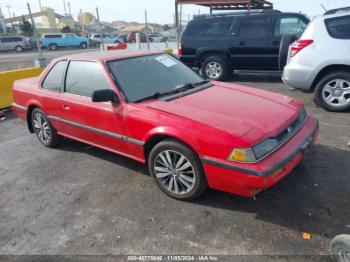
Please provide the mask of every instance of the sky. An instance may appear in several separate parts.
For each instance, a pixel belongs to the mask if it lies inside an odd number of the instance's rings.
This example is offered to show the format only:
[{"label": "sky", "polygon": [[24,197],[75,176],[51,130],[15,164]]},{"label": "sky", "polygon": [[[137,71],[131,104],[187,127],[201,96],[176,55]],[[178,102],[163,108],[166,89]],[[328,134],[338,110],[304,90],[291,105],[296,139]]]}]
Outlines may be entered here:
[{"label": "sky", "polygon": [[[70,2],[72,13],[76,17],[79,13],[80,9],[94,13],[98,6],[101,20],[110,22],[116,20],[144,22],[144,12],[147,8],[148,14],[149,22],[159,23],[163,24],[168,23],[173,23],[174,9],[174,4],[175,0],[65,0],[67,5],[68,1]],[[328,9],[350,6],[350,0],[269,0],[274,4],[274,8],[282,11],[299,12],[312,16],[324,13],[321,3]],[[27,12],[27,1],[31,6],[32,12],[39,11],[39,0],[0,0],[0,4],[3,14],[8,18],[8,9],[4,6],[11,6],[10,11],[16,15],[20,15]],[[194,14],[210,12],[208,8],[191,5],[184,5],[183,9],[184,17],[185,21]],[[64,9],[63,0],[41,0],[41,5],[54,8],[57,13],[64,14]]]}]

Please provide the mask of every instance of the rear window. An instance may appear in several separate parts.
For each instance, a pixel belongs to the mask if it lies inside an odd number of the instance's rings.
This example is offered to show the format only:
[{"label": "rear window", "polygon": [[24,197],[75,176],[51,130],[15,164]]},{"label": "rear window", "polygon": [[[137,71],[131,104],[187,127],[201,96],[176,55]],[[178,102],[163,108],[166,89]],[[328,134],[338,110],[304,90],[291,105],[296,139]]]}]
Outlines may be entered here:
[{"label": "rear window", "polygon": [[230,30],[233,20],[233,18],[223,18],[219,19],[207,19],[195,20],[188,25],[184,34],[185,36],[198,37],[212,37],[223,36],[227,35],[229,30]]},{"label": "rear window", "polygon": [[326,18],[325,22],[329,35],[334,38],[339,39],[350,39],[350,16],[342,16],[344,17],[339,17],[327,19]]}]

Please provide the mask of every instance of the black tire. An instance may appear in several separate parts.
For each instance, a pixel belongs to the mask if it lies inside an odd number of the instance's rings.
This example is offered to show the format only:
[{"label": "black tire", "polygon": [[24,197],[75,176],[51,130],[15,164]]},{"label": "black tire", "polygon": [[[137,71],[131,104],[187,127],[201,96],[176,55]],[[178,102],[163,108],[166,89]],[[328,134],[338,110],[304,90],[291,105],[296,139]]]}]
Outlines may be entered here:
[{"label": "black tire", "polygon": [[[338,262],[350,262],[350,235],[348,235],[342,234],[344,235],[339,235],[334,238],[333,239],[331,242],[330,247],[331,245],[331,252],[335,257]],[[347,253],[347,257],[346,255]]]},{"label": "black tire", "polygon": [[283,35],[280,42],[279,55],[279,59],[278,64],[279,62],[279,67],[280,71],[283,71],[285,66],[286,66],[288,55],[289,47],[296,39],[296,37],[292,35]]},{"label": "black tire", "polygon": [[[148,158],[148,166],[149,172],[152,177],[159,188],[168,195],[173,198],[180,200],[187,200],[185,201],[193,200],[197,198],[204,193],[207,188],[207,182],[204,170],[200,161],[196,153],[192,151],[189,147],[175,140],[170,139],[166,139],[157,144],[151,151]],[[181,193],[177,194],[166,189],[164,185],[159,181],[156,175],[155,165],[158,158],[160,154],[169,150],[174,153],[178,153],[185,157],[187,161],[191,164],[191,169],[193,167],[195,180],[191,188],[188,192],[184,191]],[[179,181],[179,177],[183,175],[176,173],[176,175],[170,175],[170,179],[175,179],[173,180]],[[179,171],[180,174],[186,170],[185,168],[183,171]],[[171,164],[175,166],[175,162]],[[185,189],[182,186],[181,189]],[[179,167],[181,168],[181,164]],[[175,190],[175,184],[174,187]]]},{"label": "black tire", "polygon": [[[203,61],[201,64],[201,71],[203,75],[206,79],[209,79],[219,81],[223,81],[227,79],[228,75],[228,66],[225,60],[222,56],[214,55],[213,56],[209,56],[203,59]],[[214,71],[212,75],[208,74],[207,69],[207,68],[212,62],[213,65],[217,65],[221,66],[216,69],[220,70],[216,77],[212,76],[217,74]]]},{"label": "black tire", "polygon": [[58,47],[57,44],[49,44],[49,49],[53,51],[57,50]]},{"label": "black tire", "polygon": [[23,47],[21,46],[16,46],[15,49],[16,52],[19,53],[23,52]]},{"label": "black tire", "polygon": [[87,47],[87,43],[86,42],[82,42],[80,45],[81,50],[82,49],[86,49]]},{"label": "black tire", "polygon": [[[31,121],[32,127],[39,141],[44,145],[48,147],[55,147],[62,143],[63,137],[59,135],[58,135],[56,130],[52,125],[49,120],[43,112],[43,111],[38,108],[37,108],[32,111],[31,117]],[[35,125],[40,121],[40,126],[47,126],[48,133],[45,134],[49,135],[47,140],[42,138],[42,136],[46,138],[43,133],[46,133],[42,130],[45,128],[39,128]],[[42,135],[40,137],[40,130],[42,131]],[[48,124],[44,125],[45,121]]]},{"label": "black tire", "polygon": [[[349,110],[350,108],[350,94],[343,95],[349,100],[346,104],[342,105],[334,105],[327,103],[322,93],[327,91],[325,89],[327,84],[332,82],[333,80],[340,79],[344,80],[350,83],[350,73],[348,72],[334,72],[326,75],[320,79],[316,85],[315,90],[315,97],[314,99],[316,104],[321,107],[327,110],[327,111],[336,112],[341,112]],[[337,91],[341,89],[336,88]],[[336,99],[332,101],[337,101],[337,99]]]}]

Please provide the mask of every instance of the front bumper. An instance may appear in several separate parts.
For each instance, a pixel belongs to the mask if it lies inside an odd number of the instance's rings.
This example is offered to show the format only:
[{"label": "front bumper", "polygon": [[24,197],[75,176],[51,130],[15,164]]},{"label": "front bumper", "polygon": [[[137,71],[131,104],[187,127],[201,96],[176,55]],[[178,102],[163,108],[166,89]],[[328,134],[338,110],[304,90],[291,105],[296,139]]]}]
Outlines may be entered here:
[{"label": "front bumper", "polygon": [[274,185],[286,176],[300,163],[304,156],[309,150],[311,145],[316,141],[319,129],[318,120],[309,116],[304,125],[290,140],[279,149],[269,156],[261,161],[253,164],[243,163],[235,163],[225,160],[220,160],[208,157],[201,157],[202,162],[204,167],[209,187],[214,189],[247,197],[253,196],[261,191]]}]

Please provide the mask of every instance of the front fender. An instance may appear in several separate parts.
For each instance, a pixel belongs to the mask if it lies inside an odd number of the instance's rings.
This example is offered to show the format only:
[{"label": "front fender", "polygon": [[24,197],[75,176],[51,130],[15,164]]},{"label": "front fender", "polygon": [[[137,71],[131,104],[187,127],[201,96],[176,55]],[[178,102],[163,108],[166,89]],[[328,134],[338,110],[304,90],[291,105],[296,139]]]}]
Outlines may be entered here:
[{"label": "front fender", "polygon": [[159,136],[164,136],[174,138],[187,145],[199,155],[200,149],[199,140],[196,135],[191,132],[190,131],[183,128],[178,128],[172,127],[162,126],[160,127],[156,127],[152,129],[148,132],[146,134],[143,138],[142,140],[146,143],[151,139],[156,137]]}]

